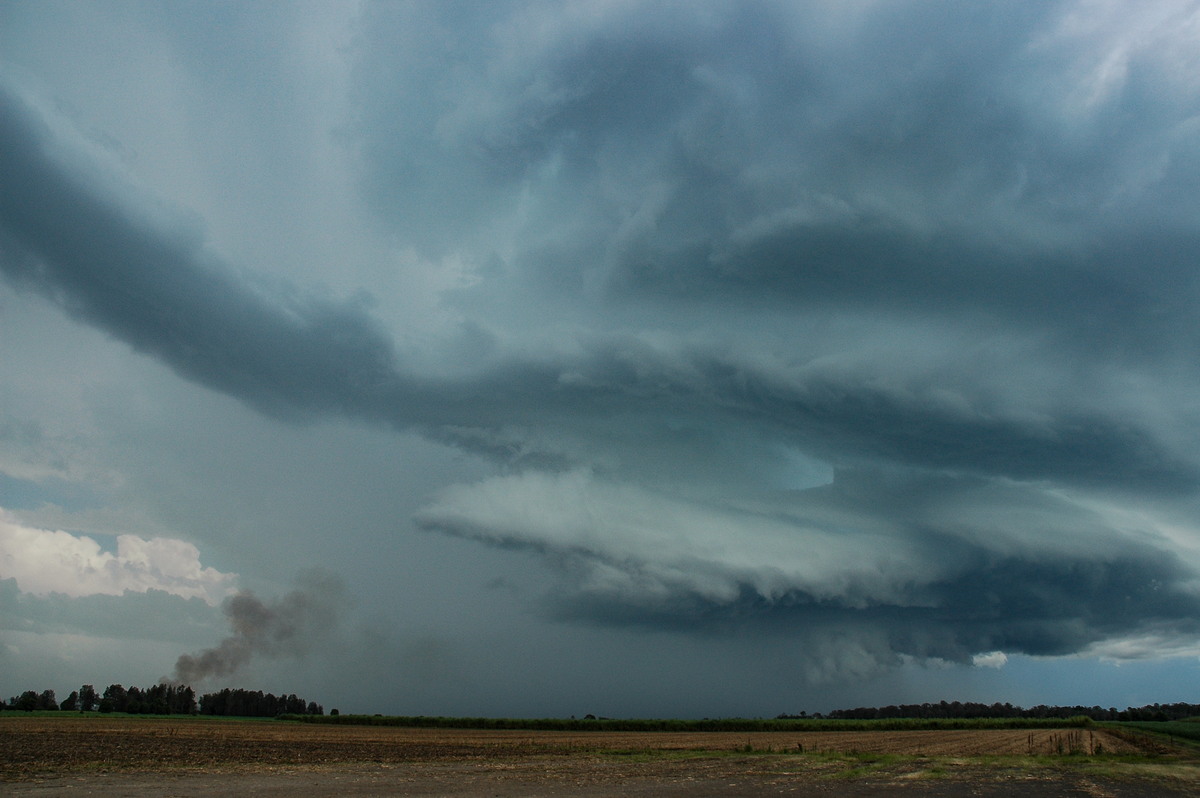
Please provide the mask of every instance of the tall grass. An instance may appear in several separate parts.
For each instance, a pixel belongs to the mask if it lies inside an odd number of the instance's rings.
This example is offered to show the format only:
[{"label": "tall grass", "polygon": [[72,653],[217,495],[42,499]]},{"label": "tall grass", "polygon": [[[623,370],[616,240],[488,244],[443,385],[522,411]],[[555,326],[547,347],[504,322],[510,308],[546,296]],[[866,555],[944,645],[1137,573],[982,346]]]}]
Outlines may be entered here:
[{"label": "tall grass", "polygon": [[1185,740],[1195,743],[1200,743],[1200,722],[1193,720],[1186,720],[1182,721],[1165,721],[1125,722],[1106,724],[1109,728],[1126,729],[1133,729]]}]

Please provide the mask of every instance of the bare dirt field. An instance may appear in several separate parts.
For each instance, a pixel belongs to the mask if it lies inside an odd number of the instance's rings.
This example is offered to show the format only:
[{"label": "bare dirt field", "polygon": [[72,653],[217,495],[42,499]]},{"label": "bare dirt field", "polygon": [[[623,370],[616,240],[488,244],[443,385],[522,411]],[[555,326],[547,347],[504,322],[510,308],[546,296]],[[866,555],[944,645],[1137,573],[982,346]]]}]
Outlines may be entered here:
[{"label": "bare dirt field", "polygon": [[846,795],[1115,796],[1126,798],[1200,794],[1200,767],[1193,759],[1146,741],[1131,742],[1101,729],[832,732],[709,733],[480,731],[320,725],[179,718],[23,717],[0,715],[0,795],[196,796],[200,795],[379,796],[650,796]]}]

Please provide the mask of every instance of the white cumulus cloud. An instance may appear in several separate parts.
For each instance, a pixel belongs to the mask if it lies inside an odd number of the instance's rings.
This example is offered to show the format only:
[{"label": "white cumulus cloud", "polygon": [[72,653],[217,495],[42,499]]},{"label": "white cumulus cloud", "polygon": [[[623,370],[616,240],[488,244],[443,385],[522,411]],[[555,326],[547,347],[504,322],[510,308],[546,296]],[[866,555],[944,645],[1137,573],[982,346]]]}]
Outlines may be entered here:
[{"label": "white cumulus cloud", "polygon": [[972,657],[972,664],[978,667],[985,667],[998,669],[1004,667],[1008,661],[1007,655],[1001,651],[994,651],[990,652],[977,654]]},{"label": "white cumulus cloud", "polygon": [[196,546],[181,540],[161,537],[148,539],[129,534],[116,536],[116,553],[105,551],[94,538],[62,531],[24,527],[0,509],[0,578],[15,578],[22,592],[42,595],[59,593],[74,597],[93,595],[121,595],[127,591],[140,592],[156,589],[186,598],[198,597],[213,605],[232,592],[237,575],[202,566]]}]

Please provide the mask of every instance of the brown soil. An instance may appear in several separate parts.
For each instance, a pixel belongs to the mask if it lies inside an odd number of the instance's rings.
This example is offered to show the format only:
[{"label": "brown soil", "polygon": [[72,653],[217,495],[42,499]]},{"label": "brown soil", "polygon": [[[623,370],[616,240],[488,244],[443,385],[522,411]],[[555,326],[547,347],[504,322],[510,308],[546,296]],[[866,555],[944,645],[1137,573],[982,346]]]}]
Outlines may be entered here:
[{"label": "brown soil", "polygon": [[[965,731],[702,733],[462,731],[207,720],[79,717],[18,717],[0,716],[0,794],[48,796],[81,792],[97,795],[352,795],[371,796],[496,795],[500,796],[731,795],[948,795],[1121,796],[1125,798],[1200,794],[1200,767],[1170,757],[1150,764],[1128,764],[1106,755],[1164,753],[1148,741],[1131,742],[1103,730],[971,730]],[[1029,758],[1029,753],[1052,756],[1049,760]]]}]

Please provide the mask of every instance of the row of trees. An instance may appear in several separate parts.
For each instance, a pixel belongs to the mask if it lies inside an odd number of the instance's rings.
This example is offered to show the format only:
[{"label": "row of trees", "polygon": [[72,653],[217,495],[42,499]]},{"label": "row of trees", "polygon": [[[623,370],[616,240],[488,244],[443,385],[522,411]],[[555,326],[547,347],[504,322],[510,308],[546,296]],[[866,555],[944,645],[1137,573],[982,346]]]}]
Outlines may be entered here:
[{"label": "row of trees", "polygon": [[[984,704],[975,702],[942,701],[937,703],[891,705],[883,707],[865,707],[833,711],[823,716],[817,714],[810,717],[819,718],[858,720],[910,718],[927,719],[960,718],[1066,718],[1082,716],[1099,721],[1168,721],[1200,716],[1200,705],[1183,703],[1157,704],[1119,710],[1114,707],[1054,706],[1040,705],[1027,709],[1007,703]],[[800,716],[781,715],[782,718],[809,717],[803,712]]]},{"label": "row of trees", "polygon": [[203,694],[198,700],[192,686],[162,683],[145,688],[128,687],[113,683],[98,695],[93,685],[86,684],[59,703],[52,689],[40,693],[31,690],[9,699],[7,704],[0,703],[0,708],[23,711],[43,711],[50,710],[109,713],[114,712],[134,714],[195,714],[260,717],[274,717],[281,714],[324,715],[324,708],[314,702],[306,702],[294,694],[277,696],[270,693],[226,688],[217,693]]},{"label": "row of trees", "polygon": [[41,694],[31,690],[9,699],[8,703],[2,706],[7,709],[24,711],[47,710],[56,710],[60,708],[53,690],[45,690]]},{"label": "row of trees", "polygon": [[256,717],[274,717],[282,714],[305,715],[324,715],[324,707],[314,702],[306,702],[294,694],[276,696],[270,693],[226,688],[217,693],[206,694],[201,697],[199,705],[199,714],[212,715]]},{"label": "row of trees", "polygon": [[13,710],[34,711],[58,710],[87,712],[96,711],[104,713],[117,712],[133,714],[195,714],[197,707],[195,692],[190,686],[164,683],[145,688],[131,687],[127,689],[119,684],[111,685],[98,695],[93,685],[85,684],[77,691],[73,691],[61,703],[57,702],[54,690],[46,690],[39,694],[35,691],[27,691],[18,696],[9,699],[6,708]]}]

